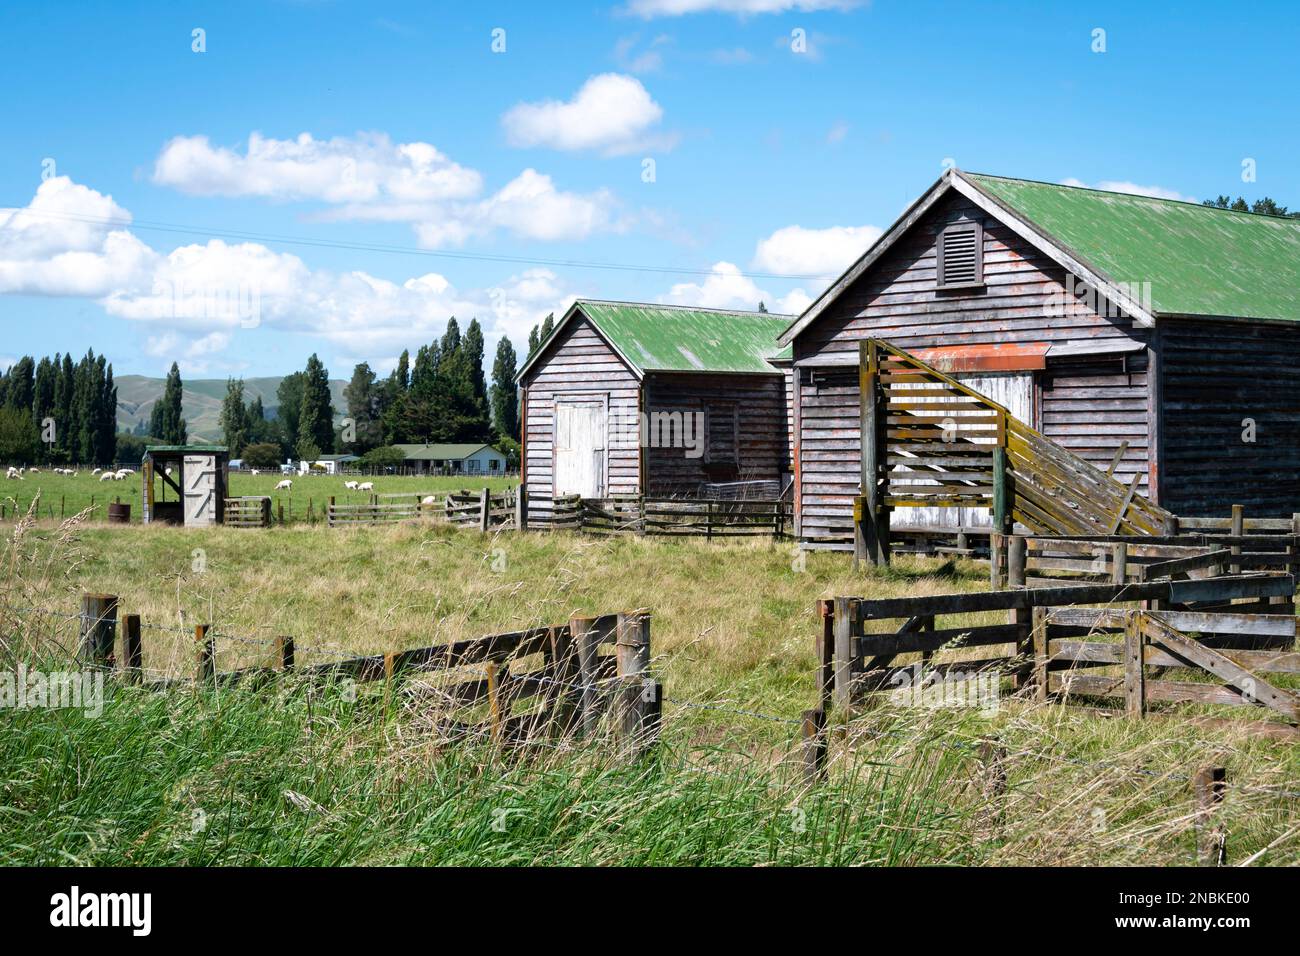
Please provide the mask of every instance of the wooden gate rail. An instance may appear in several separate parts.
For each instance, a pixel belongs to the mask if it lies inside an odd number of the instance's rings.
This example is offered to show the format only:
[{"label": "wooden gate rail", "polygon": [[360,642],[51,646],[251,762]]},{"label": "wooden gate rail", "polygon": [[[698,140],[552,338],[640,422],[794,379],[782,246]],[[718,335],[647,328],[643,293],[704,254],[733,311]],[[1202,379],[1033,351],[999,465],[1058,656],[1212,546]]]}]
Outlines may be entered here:
[{"label": "wooden gate rail", "polygon": [[[1294,691],[1277,688],[1260,674],[1300,674],[1300,653],[1295,648],[1297,619],[1292,615],[1277,615],[1079,608],[1052,609],[1035,622],[1035,692],[1040,701],[1065,697],[1123,698],[1129,715],[1143,716],[1151,702],[1179,702],[1233,706],[1259,706],[1271,709],[1289,721],[1300,721],[1300,699]],[[1158,679],[1148,671],[1152,668],[1189,669],[1214,682]],[[1100,668],[1123,668],[1120,674],[1099,675],[1086,672]],[[1109,641],[1094,639],[1109,634],[1119,639]]]},{"label": "wooden gate rail", "polygon": [[785,500],[660,498],[636,496],[584,500],[576,495],[554,498],[550,515],[534,514],[529,525],[536,529],[577,530],[598,534],[634,534],[650,536],[723,538],[753,536],[784,537],[792,527],[791,503]]},{"label": "wooden gate rail", "polygon": [[272,498],[264,496],[246,496],[225,499],[224,516],[224,524],[229,527],[250,528],[268,528],[272,526]]}]

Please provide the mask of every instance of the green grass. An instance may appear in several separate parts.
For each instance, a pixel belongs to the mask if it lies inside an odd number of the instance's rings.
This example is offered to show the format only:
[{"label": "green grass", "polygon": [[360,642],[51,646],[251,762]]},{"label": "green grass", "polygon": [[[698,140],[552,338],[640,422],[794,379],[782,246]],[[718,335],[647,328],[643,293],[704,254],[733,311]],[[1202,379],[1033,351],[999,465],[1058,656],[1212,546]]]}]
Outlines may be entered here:
[{"label": "green grass", "polygon": [[[312,645],[341,653],[377,652],[563,621],[574,615],[646,608],[651,612],[654,671],[667,687],[660,758],[631,765],[600,744],[551,747],[513,759],[480,742],[450,743],[439,736],[428,698],[402,692],[386,717],[371,686],[354,702],[289,683],[276,691],[149,692],[120,687],[97,720],[65,710],[0,711],[0,861],[9,863],[358,864],[1117,864],[1186,865],[1195,862],[1190,776],[1201,765],[1227,766],[1231,787],[1222,811],[1232,861],[1300,865],[1300,747],[1226,727],[1199,726],[1177,716],[1141,721],[1102,717],[1078,707],[1008,704],[995,715],[886,706],[862,714],[833,745],[828,783],[805,792],[792,766],[799,712],[812,705],[816,600],[838,594],[879,597],[984,589],[982,566],[903,558],[887,571],[854,576],[844,555],[794,555],[788,543],[498,534],[416,524],[335,532],[306,526],[257,531],[90,527],[21,529],[0,547],[4,603],[73,612],[83,591],[112,592],[145,621],[146,669],[178,675],[192,672],[194,647],[183,631],[208,621],[222,634],[255,639],[290,633],[299,641],[299,664],[314,663]],[[75,642],[75,621],[0,612],[8,659],[47,659]],[[991,794],[978,745],[989,737],[1005,746],[1006,793]],[[220,670],[268,662],[264,648],[222,639]]]},{"label": "green grass", "polygon": [[[517,485],[517,478],[476,476],[426,477],[388,476],[375,477],[329,476],[292,476],[293,488],[289,491],[276,491],[275,487],[285,476],[267,473],[254,476],[246,472],[231,472],[229,496],[270,496],[275,515],[283,508],[287,521],[304,520],[311,508],[318,520],[331,495],[340,504],[362,504],[370,502],[370,494],[346,490],[343,483],[348,480],[373,481],[376,494],[433,494],[464,490],[477,491],[486,486],[495,493]],[[138,473],[122,481],[103,481],[87,472],[79,472],[76,477],[59,475],[44,469],[38,474],[28,473],[22,481],[0,479],[0,500],[5,518],[11,521],[18,515],[25,514],[39,494],[39,515],[42,520],[67,518],[93,507],[93,520],[104,520],[107,504],[120,500],[132,506],[132,521],[141,522],[142,479]],[[175,492],[159,479],[155,487],[160,501],[176,501]]]}]

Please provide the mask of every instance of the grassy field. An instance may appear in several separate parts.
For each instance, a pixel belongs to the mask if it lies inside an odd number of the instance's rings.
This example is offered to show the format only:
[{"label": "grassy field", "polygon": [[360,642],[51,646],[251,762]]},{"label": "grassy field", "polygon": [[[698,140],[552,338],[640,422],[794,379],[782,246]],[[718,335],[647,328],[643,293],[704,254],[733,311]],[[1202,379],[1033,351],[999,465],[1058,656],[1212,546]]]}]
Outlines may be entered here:
[{"label": "grassy field", "polygon": [[[844,555],[796,555],[787,543],[502,535],[411,525],[342,531],[303,527],[257,531],[120,528],[18,528],[2,550],[5,604],[73,612],[83,591],[113,592],[145,621],[146,670],[188,674],[194,651],[183,631],[202,621],[246,640],[291,633],[298,640],[300,665],[327,658],[317,652],[377,652],[567,620],[571,615],[646,608],[651,612],[654,670],[666,687],[664,739],[658,759],[636,766],[607,759],[601,747],[559,748],[539,759],[513,762],[479,743],[449,745],[436,734],[427,705],[412,696],[385,719],[371,695],[352,701],[290,685],[277,694],[119,691],[97,720],[66,711],[22,710],[0,713],[4,798],[0,802],[0,863],[421,863],[1192,864],[1194,839],[1188,776],[1199,765],[1227,765],[1232,785],[1222,811],[1232,861],[1300,865],[1300,747],[1172,717],[1136,722],[1075,708],[1008,704],[997,712],[882,707],[855,719],[834,747],[829,783],[807,791],[791,764],[799,713],[814,703],[815,601],[836,594],[890,596],[984,589],[986,571],[978,565],[903,559],[890,570],[854,576]],[[75,621],[11,611],[3,623],[11,654],[46,658],[75,639]],[[1005,795],[990,794],[978,744],[993,735],[1007,748]],[[266,661],[266,649],[223,638],[218,663],[222,670]]]},{"label": "grassy field", "polygon": [[[6,519],[13,520],[16,514],[25,514],[36,497],[40,496],[39,513],[44,520],[70,517],[93,507],[95,519],[103,519],[106,505],[119,500],[132,505],[132,521],[140,522],[142,480],[138,472],[122,481],[103,481],[87,472],[65,477],[43,469],[39,474],[28,473],[22,481],[0,479],[0,499]],[[252,475],[246,472],[231,472],[229,492],[231,496],[270,496],[275,514],[283,507],[287,521],[306,518],[309,508],[317,516],[332,495],[339,504],[361,504],[369,501],[369,494],[345,490],[344,482],[353,478],[315,475],[292,476],[293,488],[289,491],[276,491],[275,487],[283,478],[278,474]],[[517,478],[496,478],[481,476],[451,477],[358,477],[354,480],[374,482],[376,494],[420,493],[430,494],[464,490],[476,491],[487,485],[494,493],[517,485]],[[159,480],[155,486],[161,500],[175,500],[175,493]]]}]

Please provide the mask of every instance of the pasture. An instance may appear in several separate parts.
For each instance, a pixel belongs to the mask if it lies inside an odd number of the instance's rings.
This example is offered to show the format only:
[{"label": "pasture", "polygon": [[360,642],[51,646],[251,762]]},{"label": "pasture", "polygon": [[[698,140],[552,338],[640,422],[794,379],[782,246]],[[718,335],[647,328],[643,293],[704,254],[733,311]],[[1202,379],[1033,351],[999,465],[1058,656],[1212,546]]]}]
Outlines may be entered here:
[{"label": "pasture", "polygon": [[[278,515],[282,507],[287,521],[305,520],[309,507],[318,519],[330,497],[334,496],[339,504],[363,504],[370,500],[369,494],[347,490],[344,481],[374,482],[376,494],[420,493],[432,494],[486,488],[498,492],[517,485],[517,478],[476,476],[428,477],[389,476],[372,477],[308,475],[304,476],[282,476],[277,473],[252,474],[232,471],[230,477],[230,496],[267,496],[271,498],[273,513]],[[40,495],[40,517],[44,519],[68,517],[93,507],[97,518],[103,518],[105,505],[119,500],[132,505],[132,521],[139,523],[142,481],[138,472],[122,481],[104,481],[84,470],[74,477],[54,474],[47,468],[36,474],[27,473],[22,480],[6,480],[0,470],[0,498],[6,519],[12,520],[16,512],[24,514],[34,498]],[[160,480],[157,485],[160,501],[174,500],[176,494]],[[294,484],[290,491],[276,491],[276,485],[285,477],[290,477]]]},{"label": "pasture", "polygon": [[[854,720],[822,787],[805,788],[793,759],[800,712],[814,703],[816,601],[839,593],[889,597],[987,589],[987,569],[981,564],[900,558],[892,566],[854,575],[844,555],[798,553],[785,542],[599,538],[565,533],[485,535],[438,524],[340,530],[304,526],[257,531],[43,526],[4,541],[3,606],[74,612],[83,591],[111,592],[145,621],[145,670],[182,675],[193,668],[192,626],[210,622],[219,633],[219,670],[264,663],[268,650],[252,640],[294,635],[303,664],[339,653],[381,652],[566,620],[574,614],[648,608],[653,616],[653,671],[665,686],[663,744],[653,762],[629,767],[584,747],[518,761],[482,744],[447,745],[433,730],[425,701],[410,695],[385,719],[366,695],[351,701],[289,685],[276,695],[228,689],[209,694],[122,689],[98,719],[51,710],[6,711],[0,756],[8,770],[0,863],[179,863],[1013,864],[1192,864],[1196,854],[1188,773],[1208,763],[1228,767],[1233,785],[1220,813],[1234,861],[1300,865],[1300,747],[1246,733],[1237,725],[1203,725],[1177,718],[1131,721],[1086,710],[1009,702],[996,712],[884,706]],[[76,621],[9,610],[4,627],[48,654],[75,641]],[[1006,748],[992,775],[980,743],[994,737]]]}]

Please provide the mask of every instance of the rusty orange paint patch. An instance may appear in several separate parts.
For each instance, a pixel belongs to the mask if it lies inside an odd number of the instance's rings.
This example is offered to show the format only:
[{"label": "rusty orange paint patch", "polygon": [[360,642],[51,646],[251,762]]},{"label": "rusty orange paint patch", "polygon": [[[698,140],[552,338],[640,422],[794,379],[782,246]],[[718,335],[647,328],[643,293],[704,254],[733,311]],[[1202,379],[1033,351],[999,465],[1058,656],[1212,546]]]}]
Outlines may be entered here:
[{"label": "rusty orange paint patch", "polygon": [[1036,342],[1032,343],[1006,343],[956,346],[910,350],[910,354],[939,371],[948,373],[963,372],[1026,371],[1045,369],[1046,355],[1051,343]]}]

